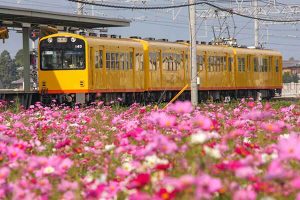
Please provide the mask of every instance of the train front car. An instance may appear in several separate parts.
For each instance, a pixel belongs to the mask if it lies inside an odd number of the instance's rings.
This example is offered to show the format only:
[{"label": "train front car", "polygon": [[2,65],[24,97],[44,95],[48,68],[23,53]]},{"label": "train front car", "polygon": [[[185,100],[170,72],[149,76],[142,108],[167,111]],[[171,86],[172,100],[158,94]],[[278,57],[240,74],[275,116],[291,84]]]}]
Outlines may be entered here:
[{"label": "train front car", "polygon": [[43,101],[49,103],[54,97],[59,103],[68,102],[73,102],[86,103],[86,95],[89,86],[88,81],[89,68],[88,67],[88,47],[86,39],[79,35],[65,33],[61,33],[48,36],[41,39],[39,43],[39,91],[42,95]]}]

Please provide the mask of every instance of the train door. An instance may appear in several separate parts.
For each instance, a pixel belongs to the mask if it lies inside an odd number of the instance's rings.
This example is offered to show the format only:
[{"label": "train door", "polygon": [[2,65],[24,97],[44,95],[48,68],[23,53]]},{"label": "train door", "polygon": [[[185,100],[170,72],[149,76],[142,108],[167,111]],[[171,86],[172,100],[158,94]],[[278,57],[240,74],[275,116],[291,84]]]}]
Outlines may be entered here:
[{"label": "train door", "polygon": [[228,53],[227,54],[227,65],[226,69],[227,67],[226,73],[227,71],[227,85],[228,83],[227,87],[229,88],[231,88],[235,87],[234,74],[234,56],[232,54]]},{"label": "train door", "polygon": [[95,90],[103,90],[105,87],[105,82],[104,69],[105,71],[104,62],[104,54],[105,56],[104,47],[102,46],[98,46],[94,48],[94,74],[93,72]]}]

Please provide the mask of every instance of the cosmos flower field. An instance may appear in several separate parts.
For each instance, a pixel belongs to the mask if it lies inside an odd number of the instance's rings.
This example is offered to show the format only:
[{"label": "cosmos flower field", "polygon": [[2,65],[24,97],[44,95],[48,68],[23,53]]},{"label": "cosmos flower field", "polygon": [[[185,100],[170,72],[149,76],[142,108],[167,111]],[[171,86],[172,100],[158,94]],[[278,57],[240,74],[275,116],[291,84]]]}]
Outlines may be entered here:
[{"label": "cosmos flower field", "polygon": [[158,109],[152,106],[142,106],[136,103],[130,107],[117,109],[113,107],[105,106],[100,102],[85,108],[72,108],[55,106],[44,107],[39,104],[17,112],[7,108],[6,103],[2,102],[0,106],[0,199],[44,200],[51,199],[118,199],[141,200],[198,199],[270,200],[275,199],[300,199],[300,108],[297,104],[277,106],[272,103],[258,103],[247,99],[235,104],[203,104],[194,110],[190,102],[177,102],[166,109]]}]

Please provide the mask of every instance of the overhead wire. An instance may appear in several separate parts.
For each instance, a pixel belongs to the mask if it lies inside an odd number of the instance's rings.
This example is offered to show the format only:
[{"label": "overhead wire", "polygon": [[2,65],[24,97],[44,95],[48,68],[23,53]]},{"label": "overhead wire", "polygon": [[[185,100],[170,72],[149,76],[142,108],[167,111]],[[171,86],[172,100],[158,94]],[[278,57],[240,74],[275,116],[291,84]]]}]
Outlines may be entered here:
[{"label": "overhead wire", "polygon": [[289,23],[290,22],[300,22],[300,19],[288,20],[280,20],[265,18],[257,17],[244,14],[236,12],[231,9],[221,7],[211,3],[204,1],[199,1],[191,4],[187,3],[175,5],[159,6],[133,6],[121,5],[117,5],[101,3],[96,3],[88,2],[80,0],[68,0],[68,1],[80,3],[90,5],[105,7],[116,8],[120,8],[136,10],[136,9],[145,10],[149,10],[168,9],[176,8],[187,7],[197,5],[204,4],[222,11],[239,16],[252,19],[257,19],[262,21],[275,22]]}]

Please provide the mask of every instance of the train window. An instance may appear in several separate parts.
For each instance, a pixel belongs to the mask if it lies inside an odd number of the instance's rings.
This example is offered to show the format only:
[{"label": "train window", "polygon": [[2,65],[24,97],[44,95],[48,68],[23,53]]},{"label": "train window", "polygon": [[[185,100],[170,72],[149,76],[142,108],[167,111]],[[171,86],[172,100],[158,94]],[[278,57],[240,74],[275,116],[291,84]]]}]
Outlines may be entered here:
[{"label": "train window", "polygon": [[140,55],[140,68],[143,72],[144,68],[144,56],[142,52]]},{"label": "train window", "polygon": [[238,71],[243,72],[245,72],[245,67],[246,63],[245,62],[245,58],[239,57],[238,60]]},{"label": "train window", "polygon": [[183,58],[182,54],[176,54],[176,58],[175,62],[176,66],[176,70],[180,70],[183,66]]},{"label": "train window", "polygon": [[157,70],[157,59],[158,61],[157,57],[158,57],[156,52],[153,52],[149,54],[150,59],[149,57],[150,70],[155,71]]},{"label": "train window", "polygon": [[198,71],[203,71],[204,61],[204,60],[203,56],[197,55],[197,61]]},{"label": "train window", "polygon": [[140,56],[139,58],[139,53],[136,53],[135,56],[135,63],[136,67],[135,65],[136,70],[139,70],[139,66],[140,62],[139,60]]},{"label": "train window", "polygon": [[99,52],[97,51],[95,51],[95,61],[94,59],[95,63],[95,68],[99,68]]},{"label": "train window", "polygon": [[212,63],[213,61],[211,56],[209,56],[208,63],[208,71],[210,72],[212,68]]},{"label": "train window", "polygon": [[41,68],[46,70],[53,69],[62,69],[62,50],[59,50],[55,51],[42,51],[41,55],[42,57],[42,63]]},{"label": "train window", "polygon": [[119,53],[119,66],[121,70],[126,70],[125,63],[126,60],[125,55],[127,55],[123,53]]},{"label": "train window", "polygon": [[103,66],[103,50],[100,50],[99,53],[99,68],[102,68]]},{"label": "train window", "polygon": [[127,53],[127,57],[128,59],[129,63],[128,61],[129,67],[129,69],[132,69],[133,67],[133,52],[131,52],[130,51],[129,56],[129,58]]},{"label": "train window", "polygon": [[139,70],[143,71],[143,54],[141,53],[137,53],[136,56],[136,69]]},{"label": "train window", "polygon": [[226,64],[227,66],[226,57],[225,56],[221,57],[223,58],[223,69],[225,72],[227,67]]},{"label": "train window", "polygon": [[269,57],[269,60],[268,71],[271,72],[273,67],[272,57]]},{"label": "train window", "polygon": [[258,72],[259,66],[259,62],[257,57],[254,57],[253,59],[254,71],[257,72]]},{"label": "train window", "polygon": [[263,72],[267,72],[268,68],[268,59],[264,58],[263,61]]},{"label": "train window", "polygon": [[231,72],[233,67],[232,68],[233,64],[233,59],[234,58],[230,57],[228,59],[228,71]]},{"label": "train window", "polygon": [[275,68],[276,72],[279,72],[279,60],[280,59],[276,58],[275,63]]},{"label": "train window", "polygon": [[116,54],[115,53],[111,53],[111,68],[112,70],[115,69],[116,65],[115,64],[116,58]]},{"label": "train window", "polygon": [[123,64],[122,69],[124,70],[128,70],[129,68],[129,63],[128,65],[129,61],[129,55],[128,54],[130,53],[123,53]]},{"label": "train window", "polygon": [[119,64],[119,53],[115,53],[115,69],[118,70],[120,65]]},{"label": "train window", "polygon": [[109,69],[111,68],[111,54],[112,53],[108,52],[106,54],[106,68]]},{"label": "train window", "polygon": [[64,51],[63,56],[63,68],[66,69],[83,69],[85,67],[84,58],[84,53],[82,52],[76,52],[71,50],[69,51]]}]

